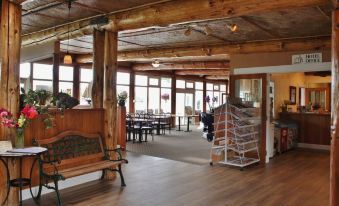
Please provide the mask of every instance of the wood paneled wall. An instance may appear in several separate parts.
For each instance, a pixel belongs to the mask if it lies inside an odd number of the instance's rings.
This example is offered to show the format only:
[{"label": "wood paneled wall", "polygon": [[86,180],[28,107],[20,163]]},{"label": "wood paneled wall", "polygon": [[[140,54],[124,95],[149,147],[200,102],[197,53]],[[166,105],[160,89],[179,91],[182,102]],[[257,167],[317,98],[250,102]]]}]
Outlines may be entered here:
[{"label": "wood paneled wall", "polygon": [[[54,122],[55,126],[50,129],[46,129],[43,121],[43,117],[33,120],[29,127],[25,131],[25,146],[29,146],[32,145],[33,139],[44,139],[49,138],[55,136],[60,133],[65,131],[70,130],[80,131],[86,133],[94,133],[99,134],[103,137],[104,125],[104,109],[72,109],[70,110],[65,110],[64,115],[58,112],[55,117]],[[24,176],[29,177],[29,173],[33,159],[26,159],[23,164],[23,172]],[[37,168],[34,172],[34,177],[33,182],[36,183],[36,177],[38,177],[38,172]]]}]

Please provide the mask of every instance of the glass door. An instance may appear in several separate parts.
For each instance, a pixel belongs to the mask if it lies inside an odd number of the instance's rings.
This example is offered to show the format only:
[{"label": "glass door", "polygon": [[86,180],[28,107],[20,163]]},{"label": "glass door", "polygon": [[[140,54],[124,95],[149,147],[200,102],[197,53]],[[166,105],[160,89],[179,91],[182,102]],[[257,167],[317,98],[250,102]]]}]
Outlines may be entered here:
[{"label": "glass door", "polygon": [[260,116],[261,128],[259,132],[259,144],[260,162],[265,164],[266,158],[266,134],[267,116],[267,96],[266,98],[267,92],[267,74],[250,74],[246,75],[230,75],[230,98],[240,98],[244,103],[253,107],[258,108]]},{"label": "glass door", "polygon": [[[180,116],[190,115],[194,114],[194,94],[192,93],[183,93],[180,92],[176,93],[176,114]],[[176,118],[176,124],[178,124],[178,118]],[[187,121],[186,118],[184,122],[186,125]]]}]

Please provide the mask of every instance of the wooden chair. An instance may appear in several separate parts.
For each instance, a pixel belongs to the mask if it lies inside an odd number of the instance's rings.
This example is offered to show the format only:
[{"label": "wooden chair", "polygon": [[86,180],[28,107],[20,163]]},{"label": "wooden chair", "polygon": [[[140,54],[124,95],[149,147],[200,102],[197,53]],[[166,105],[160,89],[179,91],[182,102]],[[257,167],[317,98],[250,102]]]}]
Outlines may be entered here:
[{"label": "wooden chair", "polygon": [[[98,171],[103,171],[102,178],[107,171],[112,171],[120,173],[121,182],[121,186],[126,186],[121,167],[122,163],[128,163],[128,161],[122,157],[120,148],[114,149],[104,149],[101,136],[98,134],[87,134],[76,131],[66,131],[54,137],[46,139],[36,140],[35,141],[39,146],[47,148],[48,152],[42,155],[40,162],[40,179],[38,195],[34,198],[37,202],[40,198],[42,186],[55,190],[57,197],[57,205],[61,205],[61,198],[59,193],[58,182],[64,180],[74,177]],[[47,184],[52,181],[54,183],[54,187]]]}]

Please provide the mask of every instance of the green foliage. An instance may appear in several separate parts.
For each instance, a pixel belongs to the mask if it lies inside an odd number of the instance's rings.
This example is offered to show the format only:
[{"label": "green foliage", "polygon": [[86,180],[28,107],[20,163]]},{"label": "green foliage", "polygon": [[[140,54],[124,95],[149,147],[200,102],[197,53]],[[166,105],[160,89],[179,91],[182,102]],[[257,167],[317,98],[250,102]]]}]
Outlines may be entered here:
[{"label": "green foliage", "polygon": [[53,120],[54,116],[50,114],[48,110],[50,106],[46,104],[48,99],[52,98],[52,93],[48,91],[44,90],[35,90],[37,91],[29,90],[26,94],[26,92],[22,87],[21,89],[22,95],[22,99],[23,103],[21,105],[23,106],[28,104],[30,106],[34,106],[36,109],[39,115],[45,115],[47,116],[43,121],[46,127],[46,129],[51,128],[53,127],[53,123],[52,118]]}]

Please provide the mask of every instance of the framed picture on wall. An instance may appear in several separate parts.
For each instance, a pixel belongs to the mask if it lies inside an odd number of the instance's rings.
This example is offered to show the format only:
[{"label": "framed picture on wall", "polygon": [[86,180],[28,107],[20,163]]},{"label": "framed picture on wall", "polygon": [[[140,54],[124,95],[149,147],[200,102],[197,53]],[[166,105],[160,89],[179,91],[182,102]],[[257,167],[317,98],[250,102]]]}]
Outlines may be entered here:
[{"label": "framed picture on wall", "polygon": [[296,103],[296,87],[292,86],[290,86],[289,89],[290,103],[291,105],[295,105]]}]

